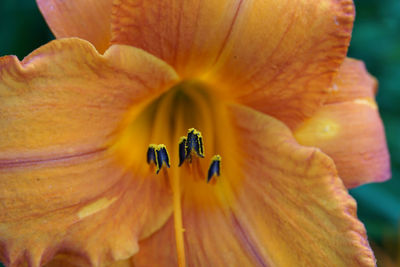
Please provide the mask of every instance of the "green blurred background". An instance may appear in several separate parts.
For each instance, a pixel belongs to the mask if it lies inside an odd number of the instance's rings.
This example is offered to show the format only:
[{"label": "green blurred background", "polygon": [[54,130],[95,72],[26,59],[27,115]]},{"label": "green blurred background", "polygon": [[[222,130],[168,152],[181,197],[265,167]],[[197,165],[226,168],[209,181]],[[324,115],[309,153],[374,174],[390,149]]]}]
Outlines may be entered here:
[{"label": "green blurred background", "polygon": [[[353,33],[353,37],[348,56],[364,60],[368,69],[379,81],[379,90],[377,99],[385,126],[391,158],[393,178],[389,181],[381,184],[371,184],[362,186],[350,192],[358,202],[358,216],[365,223],[370,241],[378,260],[378,266],[400,266],[400,238],[399,234],[400,224],[400,0],[359,0],[355,1],[357,14]],[[0,55],[15,54],[21,59],[39,46],[54,38],[37,8],[34,0],[0,0]]]}]

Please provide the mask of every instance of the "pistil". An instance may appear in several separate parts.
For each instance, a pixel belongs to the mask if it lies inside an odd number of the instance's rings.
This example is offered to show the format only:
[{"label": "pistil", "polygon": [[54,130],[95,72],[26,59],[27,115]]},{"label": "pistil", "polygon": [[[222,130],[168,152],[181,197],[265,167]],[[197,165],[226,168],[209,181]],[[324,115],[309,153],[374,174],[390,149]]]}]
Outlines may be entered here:
[{"label": "pistil", "polygon": [[179,170],[174,170],[172,179],[170,181],[172,189],[173,195],[174,224],[175,232],[175,237],[177,249],[177,259],[179,267],[185,267],[186,265],[185,253],[184,244],[184,234],[183,236],[184,231],[182,219],[181,196],[180,179]]}]

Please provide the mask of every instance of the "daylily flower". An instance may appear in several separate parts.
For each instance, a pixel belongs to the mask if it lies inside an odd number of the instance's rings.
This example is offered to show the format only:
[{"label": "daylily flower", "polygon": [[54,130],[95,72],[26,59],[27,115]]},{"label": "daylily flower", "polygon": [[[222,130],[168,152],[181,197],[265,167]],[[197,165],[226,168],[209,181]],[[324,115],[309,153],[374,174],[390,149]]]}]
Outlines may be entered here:
[{"label": "daylily flower", "polygon": [[352,1],[320,0],[316,1],[260,0],[251,1],[177,0],[140,1],[136,0],[38,0],[39,7],[57,38],[71,37],[50,42],[31,53],[21,63],[14,55],[0,58],[0,258],[8,266],[41,266],[52,261],[53,266],[103,266],[113,262],[140,266],[375,266],[375,260],[367,240],[364,225],[356,218],[356,204],[345,188],[390,178],[390,171],[384,132],[374,99],[376,83],[359,60],[345,59],[355,13]]}]

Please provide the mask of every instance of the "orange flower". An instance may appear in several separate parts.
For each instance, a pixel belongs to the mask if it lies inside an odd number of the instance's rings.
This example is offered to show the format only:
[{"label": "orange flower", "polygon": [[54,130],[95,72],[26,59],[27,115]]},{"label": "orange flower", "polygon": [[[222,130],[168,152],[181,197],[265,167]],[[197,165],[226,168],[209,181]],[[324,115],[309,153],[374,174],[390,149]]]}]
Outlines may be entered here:
[{"label": "orange flower", "polygon": [[356,217],[356,204],[345,188],[368,182],[386,180],[390,175],[388,156],[383,129],[374,99],[376,83],[359,61],[345,58],[350,37],[354,15],[353,2],[344,0],[303,1],[273,0],[257,1],[165,0],[153,1],[125,0],[82,0],[76,1],[38,0],[40,9],[57,37],[81,37],[56,40],[36,50],[20,62],[13,55],[0,58],[0,233],[0,258],[7,266],[18,266],[26,262],[31,266],[41,266],[52,260],[53,266],[103,266],[115,261],[130,259],[116,264],[140,266],[375,266],[375,261],[362,224]]}]

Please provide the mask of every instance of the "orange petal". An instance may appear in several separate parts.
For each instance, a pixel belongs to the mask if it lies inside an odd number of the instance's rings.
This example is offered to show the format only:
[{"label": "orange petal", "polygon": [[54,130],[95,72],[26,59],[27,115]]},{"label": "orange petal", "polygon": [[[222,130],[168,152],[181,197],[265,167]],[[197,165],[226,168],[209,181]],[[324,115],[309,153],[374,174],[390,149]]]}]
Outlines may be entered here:
[{"label": "orange petal", "polygon": [[355,60],[347,59],[342,66],[333,84],[333,91],[327,103],[314,115],[298,127],[295,132],[295,137],[300,144],[317,147],[330,156],[334,161],[345,185],[349,188],[370,182],[383,181],[391,177],[389,157],[384,130],[374,98],[374,93],[376,86],[376,80],[368,74],[363,63]]},{"label": "orange petal", "polygon": [[181,75],[190,78],[200,74],[207,82],[216,83],[215,87],[226,91],[228,95],[261,111],[279,118],[292,127],[306,117],[310,116],[323,101],[332,80],[347,52],[354,16],[353,2],[348,0],[298,1],[294,5],[293,1],[225,1],[199,0],[195,1],[163,0],[155,4],[150,1],[130,1],[117,1],[113,8],[112,29],[112,42],[128,44],[141,48],[163,59],[176,68]]},{"label": "orange petal", "polygon": [[[172,217],[166,224],[151,236],[139,242],[139,250],[138,254],[134,255],[131,260],[133,266],[139,267],[144,266],[177,266],[177,258],[175,237],[174,226],[174,222]],[[190,258],[187,262],[191,263]]]},{"label": "orange petal", "polygon": [[[48,267],[86,267],[88,266],[87,262],[83,261],[81,258],[74,256],[76,257],[69,255],[65,255],[59,254],[52,260],[47,264],[43,266]],[[106,266],[111,267],[133,267],[131,258],[124,260],[116,261]]]},{"label": "orange petal", "polygon": [[[183,223],[187,261],[189,266],[324,266],[327,262],[333,266],[375,266],[375,260],[366,238],[365,229],[362,224],[356,217],[356,203],[348,194],[337,174],[332,160],[317,149],[304,147],[297,144],[288,128],[278,121],[261,113],[239,106],[232,106],[231,111],[238,147],[231,150],[235,165],[224,163],[220,179],[224,179],[231,184],[231,192],[225,200],[212,194],[207,195],[207,200],[198,198],[197,192],[184,192],[182,202]],[[155,266],[162,261],[173,266],[172,262],[176,262],[176,257],[170,250],[174,245],[172,224],[169,222],[151,237],[141,242],[139,253],[132,258],[136,266]]]},{"label": "orange petal", "polygon": [[112,0],[76,0],[72,1],[56,0],[36,0],[40,10],[49,26],[57,38],[70,37],[78,37],[90,41],[101,54],[110,46],[111,30],[111,18]]},{"label": "orange petal", "polygon": [[150,1],[120,0],[114,2],[112,20],[112,42],[126,44],[141,48],[164,60],[176,68],[182,76],[192,76],[199,71],[204,71],[214,63],[225,43],[241,5],[240,1],[223,1],[201,0],[188,1],[176,0],[160,0],[155,3]]},{"label": "orange petal", "polygon": [[327,100],[325,104],[339,103],[341,102],[352,101],[357,99],[370,98],[374,98],[375,94],[377,90],[377,80],[367,72],[364,62],[350,58],[346,58],[343,62],[340,68],[338,73],[333,82],[331,87],[331,91]]},{"label": "orange petal", "polygon": [[139,49],[125,46],[113,46],[102,56],[97,53],[91,44],[85,41],[73,38],[53,42],[33,52],[20,63],[15,56],[0,57],[0,119],[0,128],[2,133],[0,137],[0,163],[15,165],[16,161],[46,160],[46,156],[53,158],[72,156],[86,153],[90,151],[102,148],[112,139],[115,130],[121,122],[123,115],[131,108],[156,97],[176,82],[177,77],[174,71],[163,62]]},{"label": "orange petal", "polygon": [[127,110],[155,97],[171,86],[177,79],[175,72],[163,62],[139,49],[123,46],[112,46],[103,56],[98,54],[92,45],[86,41],[74,38],[54,41],[38,49],[21,62],[12,56],[0,58],[0,194],[1,203],[0,218],[0,261],[13,266],[28,261],[32,267],[42,265],[58,252],[83,257],[86,264],[96,264],[118,259],[125,259],[137,251],[137,240],[149,235],[163,223],[171,213],[170,201],[171,197],[163,179],[156,175],[139,176],[135,170],[128,170],[122,166],[115,151],[108,149]]}]

